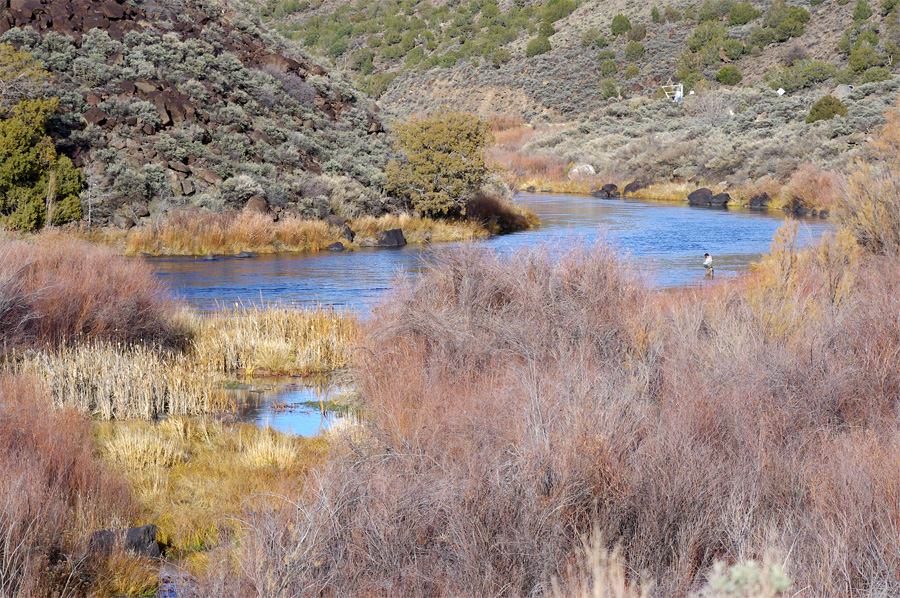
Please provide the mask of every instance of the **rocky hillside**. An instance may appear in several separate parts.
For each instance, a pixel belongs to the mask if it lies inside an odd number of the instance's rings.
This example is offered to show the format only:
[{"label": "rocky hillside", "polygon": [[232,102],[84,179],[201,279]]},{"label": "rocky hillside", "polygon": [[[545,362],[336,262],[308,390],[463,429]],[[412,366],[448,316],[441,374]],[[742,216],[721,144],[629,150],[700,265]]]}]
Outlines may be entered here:
[{"label": "rocky hillside", "polygon": [[389,208],[382,196],[383,168],[392,150],[374,105],[343,75],[328,71],[307,56],[289,49],[279,36],[271,34],[216,0],[0,0],[0,41],[30,53],[52,77],[44,94],[60,97],[61,112],[50,125],[58,145],[85,173],[88,187],[83,196],[85,218],[96,224],[115,223],[123,227],[180,207],[241,208],[250,202],[259,209],[311,215],[380,213]]},{"label": "rocky hillside", "polygon": [[[539,117],[554,120],[578,118],[621,97],[654,96],[661,84],[683,82],[690,88],[699,83],[730,87],[769,85],[783,75],[796,80],[798,74],[781,72],[794,64],[815,62],[819,72],[804,87],[883,80],[900,47],[900,27],[892,14],[896,1],[831,0],[796,1],[672,0],[653,5],[616,0],[549,0],[541,1],[475,0],[465,3],[406,0],[363,0],[351,3],[334,0],[266,0],[259,13],[285,35],[356,73],[367,89],[401,115],[447,103],[481,112],[513,112],[532,120]],[[869,47],[874,55],[850,57],[863,44]],[[727,66],[732,76],[718,74]]]}]

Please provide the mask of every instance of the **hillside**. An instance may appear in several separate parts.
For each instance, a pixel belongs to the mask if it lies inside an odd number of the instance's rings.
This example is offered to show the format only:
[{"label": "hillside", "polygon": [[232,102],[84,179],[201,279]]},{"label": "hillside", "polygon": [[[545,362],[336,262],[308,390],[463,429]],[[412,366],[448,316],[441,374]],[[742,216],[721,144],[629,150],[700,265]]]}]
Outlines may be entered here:
[{"label": "hillside", "polygon": [[326,70],[310,57],[288,48],[278,36],[267,33],[224,3],[213,0],[196,1],[0,0],[0,42],[29,53],[51,76],[41,95],[59,97],[60,109],[48,125],[60,151],[84,171],[88,189],[81,195],[85,219],[94,225],[114,223],[123,228],[181,208],[240,209],[250,201],[259,209],[305,216],[380,214],[390,207],[382,196],[383,168],[393,151],[371,102],[342,74]]},{"label": "hillside", "polygon": [[[263,21],[352,73],[394,119],[450,105],[488,116],[504,115],[522,119],[530,128],[495,150],[496,163],[510,169],[521,181],[534,178],[529,166],[549,161],[557,171],[569,164],[588,163],[605,180],[719,184],[744,187],[786,183],[801,168],[837,170],[851,160],[897,96],[896,65],[900,52],[900,24],[894,0],[869,4],[864,0],[815,0],[808,2],[707,0],[695,3],[680,0],[658,5],[612,0],[513,2],[491,0],[454,3],[382,0],[360,0],[356,2],[271,0],[260,9]],[[841,93],[848,110],[846,117],[806,124],[811,105],[842,83],[856,86]],[[685,100],[677,105],[664,99],[660,85],[679,82],[685,84]]]}]

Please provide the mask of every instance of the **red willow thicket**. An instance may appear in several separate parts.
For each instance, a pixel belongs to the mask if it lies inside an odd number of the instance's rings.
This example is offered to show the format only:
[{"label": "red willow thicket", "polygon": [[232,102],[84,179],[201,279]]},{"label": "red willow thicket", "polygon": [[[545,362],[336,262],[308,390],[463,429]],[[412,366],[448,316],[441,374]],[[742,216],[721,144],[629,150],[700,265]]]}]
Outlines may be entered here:
[{"label": "red willow thicket", "polygon": [[346,440],[324,472],[310,482],[298,507],[253,518],[243,547],[243,567],[257,593],[280,587],[326,595],[525,596],[548,594],[552,578],[563,577],[576,556],[581,536],[596,526],[610,544],[620,543],[629,571],[650,575],[662,596],[697,590],[713,562],[783,557],[796,586],[817,595],[871,594],[900,592],[900,515],[900,427],[896,412],[900,378],[900,259],[854,259],[845,244],[827,240],[816,252],[796,253],[789,230],[753,280],[673,293],[651,293],[608,247],[568,249],[559,257],[544,249],[502,258],[476,248],[447,253],[410,288],[399,291],[375,310],[354,368],[373,420],[370,436]]},{"label": "red willow thicket", "polygon": [[28,347],[97,340],[170,344],[176,342],[180,335],[172,319],[174,305],[148,265],[138,260],[120,257],[110,249],[52,234],[38,236],[34,242],[0,241],[0,347]]}]

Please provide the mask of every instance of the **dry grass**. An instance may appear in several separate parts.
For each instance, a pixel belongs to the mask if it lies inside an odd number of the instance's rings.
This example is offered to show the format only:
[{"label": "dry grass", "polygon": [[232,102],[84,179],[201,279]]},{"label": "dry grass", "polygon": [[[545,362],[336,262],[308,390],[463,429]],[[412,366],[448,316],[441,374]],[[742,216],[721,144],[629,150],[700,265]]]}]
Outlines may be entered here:
[{"label": "dry grass", "polygon": [[[351,246],[358,245],[341,238],[340,231],[319,220],[310,220],[286,216],[273,223],[269,216],[244,212],[218,214],[199,212],[182,212],[172,216],[157,225],[132,229],[125,237],[123,251],[130,256],[145,253],[156,255],[202,255],[209,254],[226,255],[246,251],[258,253],[272,253],[322,250],[330,244],[338,241]],[[466,241],[488,236],[492,234],[480,222],[463,219],[437,220],[402,214],[376,217],[365,216],[350,222],[349,226],[362,238],[376,238],[376,233],[401,227],[408,242],[419,243],[434,241]],[[123,245],[122,234],[114,234],[108,237],[94,235],[96,239],[118,247]]]},{"label": "dry grass", "polygon": [[302,487],[305,472],[320,459],[327,446],[325,439],[303,439],[247,424],[227,425],[205,418],[170,417],[157,422],[104,422],[96,425],[96,435],[102,454],[128,478],[137,501],[150,519],[158,525],[160,538],[175,553],[183,553],[191,565],[203,569],[206,564],[201,552],[235,536],[235,529],[248,512],[263,508],[271,508],[273,494],[296,493]]},{"label": "dry grass", "polygon": [[124,482],[102,465],[93,455],[89,424],[71,410],[54,410],[38,385],[26,377],[3,375],[0,379],[0,525],[0,596],[79,596],[92,589],[91,578],[112,574],[116,564],[90,563],[80,560],[92,530],[114,527],[126,527],[135,521],[137,513]]},{"label": "dry grass", "polygon": [[303,375],[333,371],[345,367],[359,333],[359,324],[355,314],[327,308],[312,309],[281,305],[251,305],[236,307],[230,311],[218,311],[206,316],[196,318],[191,356],[193,367],[205,371],[231,375],[240,374],[251,376],[257,373]]},{"label": "dry grass", "polygon": [[24,355],[16,367],[40,377],[51,394],[55,405],[70,408],[101,419],[149,419],[161,414],[192,415],[222,411],[229,404],[220,384],[206,372],[198,369],[191,359],[183,354],[136,345],[132,346],[92,343]]}]

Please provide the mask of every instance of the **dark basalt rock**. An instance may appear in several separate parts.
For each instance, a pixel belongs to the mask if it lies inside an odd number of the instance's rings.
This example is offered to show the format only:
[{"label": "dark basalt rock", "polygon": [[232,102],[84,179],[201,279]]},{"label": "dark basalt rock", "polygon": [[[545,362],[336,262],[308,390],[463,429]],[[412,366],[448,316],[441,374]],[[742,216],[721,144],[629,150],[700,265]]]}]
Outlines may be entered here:
[{"label": "dark basalt rock", "polygon": [[401,247],[407,244],[406,240],[401,229],[398,228],[385,231],[379,234],[377,242],[377,247]]},{"label": "dark basalt rock", "polygon": [[704,206],[710,205],[710,200],[713,196],[713,192],[707,188],[701,188],[694,191],[688,195],[688,201],[689,205]]},{"label": "dark basalt rock", "polygon": [[234,258],[239,259],[246,259],[258,257],[258,254],[251,252],[246,251],[242,251],[234,255]]},{"label": "dark basalt rock", "polygon": [[633,195],[639,191],[646,188],[648,184],[644,182],[635,181],[626,185],[623,190],[623,195]]},{"label": "dark basalt rock", "polygon": [[712,196],[709,201],[709,206],[720,207],[725,207],[731,200],[730,194],[725,193],[721,193]]},{"label": "dark basalt rock", "polygon": [[162,555],[156,538],[157,534],[157,525],[151,524],[139,527],[116,530],[103,530],[93,532],[90,537],[88,551],[93,554],[110,555],[116,546],[121,546],[125,551],[140,556],[158,558]]},{"label": "dark basalt rock", "polygon": [[771,200],[767,193],[762,193],[751,198],[749,205],[751,209],[760,210],[768,209],[767,208]]},{"label": "dark basalt rock", "polygon": [[345,246],[340,242],[336,242],[331,244],[326,247],[326,250],[336,252],[340,252],[345,250]]}]

